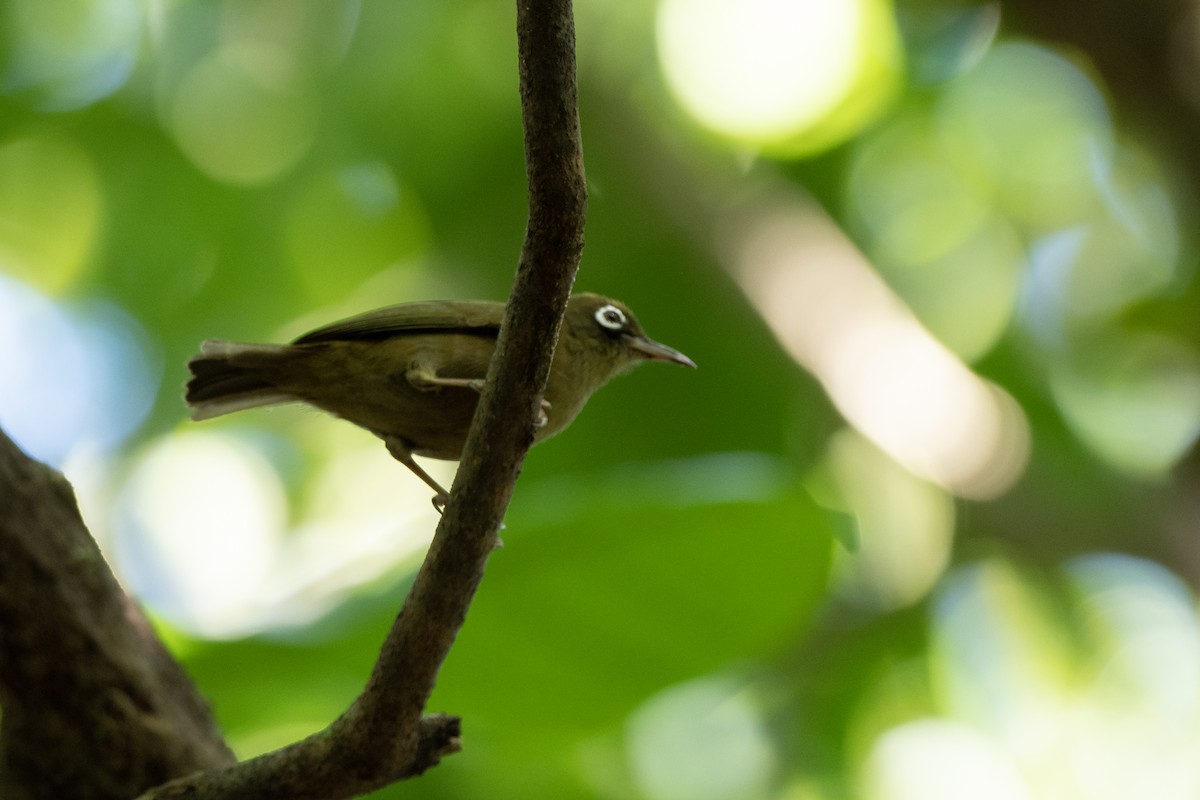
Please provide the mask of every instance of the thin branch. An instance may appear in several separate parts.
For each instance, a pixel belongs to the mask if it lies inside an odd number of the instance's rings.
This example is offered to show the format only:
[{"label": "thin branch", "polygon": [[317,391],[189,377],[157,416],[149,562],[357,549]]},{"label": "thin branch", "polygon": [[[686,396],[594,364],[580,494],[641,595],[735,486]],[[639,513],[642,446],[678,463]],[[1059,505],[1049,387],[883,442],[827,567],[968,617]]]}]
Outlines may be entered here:
[{"label": "thin branch", "polygon": [[577,108],[572,10],[570,0],[519,0],[517,19],[520,81],[530,202],[528,229],[498,344],[451,495],[425,561],[385,643],[366,688],[347,711],[326,730],[280,750],[228,768],[175,781],[143,795],[143,800],[188,796],[189,800],[248,798],[328,799],[354,796],[422,771],[459,746],[457,718],[422,715],[439,671],[459,631],[497,539],[497,533],[534,432],[534,421],[549,371],[554,345],[582,250],[586,197]]}]

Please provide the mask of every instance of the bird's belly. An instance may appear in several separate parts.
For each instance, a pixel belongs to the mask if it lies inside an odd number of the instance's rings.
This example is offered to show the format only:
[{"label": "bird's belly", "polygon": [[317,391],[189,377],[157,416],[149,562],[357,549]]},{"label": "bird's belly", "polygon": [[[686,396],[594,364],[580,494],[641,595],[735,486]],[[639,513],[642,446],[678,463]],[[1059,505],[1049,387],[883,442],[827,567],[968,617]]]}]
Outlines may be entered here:
[{"label": "bird's belly", "polygon": [[354,407],[335,412],[341,417],[381,436],[394,437],[403,440],[414,454],[433,458],[454,460],[460,457],[478,399],[477,393],[470,389],[448,388],[422,392],[408,386],[379,399],[383,402],[372,402],[373,398],[366,398]]},{"label": "bird's belly", "polygon": [[[432,357],[423,340],[415,338],[379,343],[340,343],[314,352],[313,357],[322,359],[324,369],[314,370],[325,379],[293,390],[297,396],[309,403],[381,436],[400,439],[415,455],[452,460],[460,457],[479,396],[475,389],[452,386],[417,388],[408,378],[409,372]],[[447,358],[443,352],[444,363],[438,373],[445,377],[473,377],[486,369],[486,360],[481,367],[462,358]],[[441,337],[437,343],[453,345],[449,337]],[[467,345],[477,343],[477,337],[464,338]],[[451,357],[457,351],[450,346]]]}]

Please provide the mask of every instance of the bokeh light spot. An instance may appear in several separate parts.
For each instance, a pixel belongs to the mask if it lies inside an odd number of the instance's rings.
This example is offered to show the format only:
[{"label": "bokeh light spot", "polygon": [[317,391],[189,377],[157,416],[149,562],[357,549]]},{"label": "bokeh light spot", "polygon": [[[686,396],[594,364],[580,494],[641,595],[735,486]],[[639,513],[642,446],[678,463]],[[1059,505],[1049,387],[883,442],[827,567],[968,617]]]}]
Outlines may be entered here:
[{"label": "bokeh light spot", "polygon": [[936,144],[930,121],[922,115],[912,114],[889,124],[866,142],[856,155],[848,185],[853,208],[870,242],[869,249],[881,273],[938,339],[968,362],[986,353],[1006,331],[1017,303],[1026,255],[1022,242],[1011,224],[991,207],[990,200],[945,157]]},{"label": "bokeh light spot", "polygon": [[988,218],[990,211],[985,200],[944,157],[933,138],[932,125],[922,115],[911,113],[889,123],[865,141],[856,154],[850,175],[851,200],[858,217],[880,247],[896,258],[909,262],[923,262],[943,256],[964,241]]},{"label": "bokeh light spot", "polygon": [[767,790],[775,763],[775,755],[757,704],[751,692],[730,679],[706,678],[665,690],[647,701],[629,720],[627,731],[628,754],[635,781],[648,800],[751,800],[769,797]]},{"label": "bokeh light spot", "polygon": [[425,250],[429,241],[428,221],[414,193],[403,191],[387,166],[379,161],[348,166],[316,176],[297,195],[286,225],[285,234],[288,253],[300,276],[314,297],[324,302],[340,297],[383,269],[417,257]]},{"label": "bokeh light spot", "polygon": [[947,566],[954,535],[955,516],[953,500],[937,486],[917,478],[856,433],[846,430],[832,438],[824,467],[840,495],[839,507],[857,518],[860,543],[857,552],[840,554],[840,590],[857,604],[877,610],[902,608],[920,600],[935,584]]},{"label": "bokeh light spot", "polygon": [[1096,170],[1096,206],[1089,220],[1042,234],[1034,240],[1030,255],[1030,268],[1022,299],[1026,325],[1050,350],[1062,346],[1062,332],[1075,320],[1106,319],[1119,313],[1131,304],[1163,292],[1177,279],[1180,241],[1177,219],[1160,169],[1143,153],[1121,146],[1111,169]]},{"label": "bokeh light spot", "polygon": [[1111,158],[1115,139],[1106,103],[1093,82],[1075,64],[1043,47],[1028,43],[1010,41],[997,44],[974,69],[951,83],[939,106],[940,142],[962,172],[993,196],[1000,210],[1040,226],[1070,224],[1088,215],[1093,207],[1095,170]]},{"label": "bokeh light spot", "polygon": [[1194,757],[1200,742],[1200,624],[1194,595],[1184,583],[1158,564],[1121,554],[1097,553],[1075,559],[1066,565],[1072,601],[1068,609],[1055,602],[1057,598],[1003,561],[994,560],[961,570],[948,583],[934,612],[934,645],[929,656],[932,673],[950,735],[927,754],[945,765],[958,764],[957,749],[965,740],[989,741],[1015,766],[1034,796],[1118,800],[1144,796],[1188,800],[1200,792],[1200,764]]},{"label": "bokeh light spot", "polygon": [[1042,759],[1061,736],[1068,721],[1066,692],[1070,686],[1073,664],[1065,632],[1050,612],[1048,601],[1024,580],[1023,576],[1006,562],[996,559],[957,571],[943,586],[933,610],[933,644],[930,655],[937,693],[948,715],[973,724],[1019,758]]},{"label": "bokeh light spot", "polygon": [[1109,464],[1143,478],[1164,474],[1192,445],[1200,434],[1200,357],[1183,343],[1153,334],[1131,334],[1093,340],[1071,365],[1060,367],[1050,376],[1054,397],[1068,424],[1080,439]]},{"label": "bokeh light spot", "polygon": [[1021,409],[1004,390],[977,377],[922,327],[841,231],[821,211],[794,200],[773,198],[729,217],[731,259],[735,265],[735,276],[787,352],[816,375],[846,419],[905,468],[960,495],[971,497],[992,497],[1006,490],[1023,470],[1028,454],[1029,428]]},{"label": "bokeh light spot", "polygon": [[1068,566],[1068,574],[1081,593],[1080,605],[1086,631],[1090,633],[1102,666],[1098,676],[1098,688],[1129,711],[1155,717],[1162,725],[1179,730],[1200,723],[1200,620],[1191,590],[1176,576],[1155,562],[1115,553],[1099,553],[1074,559]]},{"label": "bokeh light spot", "polygon": [[30,455],[60,467],[78,448],[112,449],[137,429],[149,411],[157,389],[159,368],[151,359],[146,334],[136,322],[117,307],[97,302],[86,306],[64,307],[0,274],[0,424]]},{"label": "bokeh light spot", "polygon": [[1200,796],[1200,764],[1194,756],[1200,746],[1200,620],[1197,616],[1195,596],[1183,582],[1159,564],[1121,554],[1099,553],[1077,558],[1066,569],[1080,597],[1077,613],[1081,618],[1081,627],[1094,653],[1094,665],[1082,695],[1086,703],[1081,710],[1068,763],[1071,779],[1081,787],[1081,796],[1103,800],[1120,800],[1145,794],[1155,797],[1184,800]]},{"label": "bokeh light spot", "polygon": [[53,111],[77,109],[109,95],[122,86],[132,72],[138,54],[142,29],[142,13],[138,0],[55,0],[15,0],[0,10],[0,29],[11,44],[0,78],[0,92],[33,91],[41,108]]},{"label": "bokeh light spot", "polygon": [[319,114],[318,97],[305,74],[288,54],[261,43],[244,42],[223,47],[196,63],[183,78],[170,102],[169,123],[183,152],[202,170],[216,180],[241,185],[266,184],[289,170],[307,153],[315,137]]},{"label": "bokeh light spot", "polygon": [[877,0],[662,0],[657,26],[660,60],[669,85],[684,106],[705,125],[729,137],[755,145],[802,151],[827,146],[872,116],[890,93],[895,78],[898,47],[891,8]]},{"label": "bokeh light spot", "polygon": [[19,139],[0,146],[0,269],[48,292],[57,293],[77,280],[86,267],[101,226],[102,200],[98,179],[90,157],[70,140],[56,136]]},{"label": "bokeh light spot", "polygon": [[919,720],[899,726],[880,737],[869,757],[864,782],[864,800],[1030,800],[1034,797],[1012,759],[992,740],[969,727],[950,720]]},{"label": "bokeh light spot", "polygon": [[239,440],[221,434],[190,432],[159,439],[140,455],[119,501],[119,516],[114,528],[118,561],[133,591],[178,624],[196,633],[217,637],[246,633],[259,592],[277,557],[287,515],[287,501],[277,472],[260,453]]},{"label": "bokeh light spot", "polygon": [[906,4],[902,10],[904,37],[908,47],[912,80],[919,85],[934,85],[950,79],[974,66],[986,53],[993,43],[1000,28],[1001,16],[999,3],[993,2],[966,4],[933,3],[916,5]]},{"label": "bokeh light spot", "polygon": [[361,0],[242,0],[220,4],[218,38],[225,44],[243,43],[253,46],[267,45],[290,53],[302,53],[306,64],[324,67],[335,65],[343,59],[355,37],[361,12]]}]

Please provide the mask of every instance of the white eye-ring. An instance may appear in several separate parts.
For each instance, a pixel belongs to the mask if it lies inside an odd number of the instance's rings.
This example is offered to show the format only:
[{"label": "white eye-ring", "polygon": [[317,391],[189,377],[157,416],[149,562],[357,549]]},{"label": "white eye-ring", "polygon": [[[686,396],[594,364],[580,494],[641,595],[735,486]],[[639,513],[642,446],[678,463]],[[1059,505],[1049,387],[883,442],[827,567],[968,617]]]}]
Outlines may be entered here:
[{"label": "white eye-ring", "polygon": [[609,304],[598,309],[594,316],[596,320],[601,326],[610,330],[617,331],[622,330],[625,326],[627,321],[624,312],[620,309],[613,305]]}]

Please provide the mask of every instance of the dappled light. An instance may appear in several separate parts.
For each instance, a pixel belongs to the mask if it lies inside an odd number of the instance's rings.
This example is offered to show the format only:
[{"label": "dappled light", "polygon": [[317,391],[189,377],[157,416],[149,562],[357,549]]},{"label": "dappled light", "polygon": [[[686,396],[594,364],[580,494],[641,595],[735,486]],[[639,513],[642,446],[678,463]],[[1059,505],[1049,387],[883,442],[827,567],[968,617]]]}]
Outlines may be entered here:
[{"label": "dappled light", "polygon": [[199,168],[216,180],[249,185],[275,180],[293,167],[312,145],[319,122],[319,102],[308,77],[289,55],[266,46],[228,45],[195,64],[183,78],[171,97],[164,99],[166,117],[182,150]]},{"label": "dappled light", "polygon": [[[298,274],[314,299],[326,298],[349,279],[367,280],[382,270],[422,256],[429,244],[429,223],[415,193],[403,189],[385,163],[375,162],[345,165],[331,172],[315,176],[297,193],[285,230],[287,253]],[[337,263],[340,267],[335,273],[328,270],[329,263]]]},{"label": "dappled light", "polygon": [[894,24],[885,0],[665,0],[659,5],[658,36],[660,58],[667,81],[684,106],[704,124],[738,142],[797,152],[830,145],[866,124],[893,92],[900,66]]},{"label": "dappled light", "polygon": [[760,705],[749,686],[740,686],[737,678],[724,680],[714,677],[670,688],[651,698],[630,717],[626,739],[633,776],[643,796],[652,800],[753,800],[770,796],[769,787],[777,762]]},{"label": "dappled light", "polygon": [[1119,314],[1131,305],[1170,290],[1179,277],[1180,235],[1161,169],[1140,152],[1122,148],[1114,165],[1098,164],[1095,177],[1096,206],[1091,215],[1080,223],[1038,235],[1031,248],[1029,277],[1023,297],[1028,324],[1036,333],[1047,337],[1047,345],[1060,346],[1063,331],[1073,323],[1102,320]]},{"label": "dappled light", "polygon": [[192,432],[185,437],[153,444],[138,460],[118,505],[119,518],[114,546],[132,589],[186,627],[211,636],[246,633],[247,608],[257,602],[262,584],[278,554],[287,514],[285,493],[272,464],[245,444],[225,436]]},{"label": "dappled light", "polygon": [[823,478],[831,482],[835,498],[830,501],[854,516],[858,531],[855,544],[838,558],[840,589],[852,602],[876,609],[897,609],[918,602],[935,586],[950,562],[955,520],[953,500],[944,490],[913,475],[853,431],[842,431],[831,440],[826,462],[822,468]]},{"label": "dappled light", "polygon": [[1178,276],[1179,233],[1161,173],[1149,156],[1117,138],[1102,94],[1075,63],[1029,42],[999,43],[972,71],[950,82],[938,106],[916,108],[864,139],[848,184],[855,214],[874,265],[928,329],[968,361],[985,356],[1015,322],[1045,354],[1048,385],[1065,418],[1087,446],[1115,467],[1144,475],[1163,474],[1190,447],[1197,434],[1196,365],[1189,346],[1165,336],[1115,329],[1100,335],[1097,329],[1135,303],[1168,290]]},{"label": "dappled light", "polygon": [[156,395],[160,366],[151,354],[145,331],[122,310],[103,302],[76,303],[66,307],[0,274],[0,418],[9,434],[34,456],[61,467],[76,452],[108,453],[122,445],[143,423]]},{"label": "dappled light", "polygon": [[[924,717],[883,731],[872,748],[867,775],[870,797],[899,798],[955,797],[973,786],[972,792],[998,791],[997,797],[1128,798],[1152,787],[1156,797],[1188,798],[1200,787],[1200,771],[1191,755],[1200,737],[1200,705],[1197,694],[1200,638],[1194,595],[1163,568],[1128,556],[1100,554],[1075,560],[1067,570],[1074,601],[1064,607],[1020,571],[996,561],[956,574],[939,600],[933,627],[937,640],[928,667],[936,698]],[[937,757],[956,767],[932,768]],[[1063,638],[1069,628],[1078,632],[1074,643]]]},{"label": "dappled light", "polygon": [[85,151],[69,138],[57,135],[23,137],[0,142],[0,247],[0,269],[50,292],[59,292],[81,279],[102,230],[104,215],[103,199],[93,163]]},{"label": "dappled light", "polygon": [[974,725],[1017,754],[1038,760],[1048,757],[1052,745],[1070,723],[1067,694],[1072,682],[1073,655],[1059,623],[1050,612],[1049,602],[1008,563],[995,560],[958,570],[935,600],[930,666],[936,699],[949,715]]},{"label": "dappled light", "polygon": [[[1077,559],[1067,567],[1068,603],[1050,596],[1027,575],[997,560],[955,574],[938,600],[934,619],[935,645],[924,673],[934,690],[928,706],[912,700],[923,695],[906,665],[906,679],[885,681],[862,720],[877,725],[887,717],[871,717],[876,708],[891,706],[912,718],[879,729],[864,760],[863,797],[894,799],[974,796],[1005,798],[1128,798],[1154,786],[1155,797],[1188,798],[1200,787],[1200,771],[1191,755],[1200,737],[1198,682],[1200,634],[1194,595],[1164,568],[1127,556],[1100,554]],[[1068,628],[1077,631],[1073,643],[1063,639]]]},{"label": "dappled light", "polygon": [[1001,42],[972,70],[949,84],[938,109],[938,143],[949,157],[1002,211],[1041,228],[1072,223],[1087,215],[1093,202],[1095,168],[1111,160],[1115,138],[1104,99],[1089,78],[1070,61],[1046,48],[1023,42]]},{"label": "dappled light", "polygon": [[10,60],[0,68],[0,92],[28,94],[39,108],[54,111],[74,110],[102,99],[121,88],[132,72],[137,60],[142,32],[144,4],[134,0],[85,0],[68,4],[46,3],[39,0],[13,0],[0,13],[0,26],[11,48]]},{"label": "dappled light", "polygon": [[863,780],[863,800],[958,800],[966,796],[983,800],[1032,800],[1035,796],[1027,786],[1018,769],[994,741],[965,725],[948,720],[914,720],[883,735],[870,755]]},{"label": "dappled light", "polygon": [[[1078,558],[1068,566],[1068,577],[1078,596],[1076,612],[1092,646],[1097,668],[1091,673],[1090,693],[1113,712],[1130,715],[1133,730],[1158,732],[1156,738],[1194,740],[1200,735],[1200,624],[1194,595],[1179,579],[1163,567],[1147,561],[1117,554],[1103,553]],[[1200,769],[1193,767],[1189,773],[1193,780],[1200,778]]]},{"label": "dappled light", "polygon": [[992,208],[967,174],[955,168],[937,142],[932,122],[920,110],[899,118],[866,138],[855,157],[847,188],[856,225],[864,234],[874,265],[933,335],[968,363],[988,352],[1008,330],[1017,302],[1027,256],[1016,227]]},{"label": "dappled light", "polygon": [[[343,436],[318,435],[326,447],[328,462],[314,477],[301,516],[290,519],[279,467],[259,446],[227,434],[191,432],[165,438],[139,457],[119,503],[113,547],[122,560],[131,586],[182,628],[204,636],[224,638],[312,623],[341,603],[350,591],[379,579],[427,547],[436,516],[424,485],[399,475],[384,448],[350,430]],[[446,465],[430,469],[448,482]]]},{"label": "dappled light", "polygon": [[1094,452],[1110,464],[1133,473],[1150,477],[1165,474],[1191,447],[1200,433],[1200,355],[1185,344],[1163,336],[1148,334],[1131,334],[1121,337],[1107,337],[1093,343],[1076,363],[1055,373],[1050,387],[1067,423]]},{"label": "dappled light", "polygon": [[[596,395],[569,430],[531,451],[467,622],[439,678],[431,709],[464,716],[464,752],[386,797],[516,797],[543,800],[1192,800],[1200,795],[1200,561],[1196,551],[1200,373],[1197,256],[1200,12],[1101,0],[1087,20],[1068,26],[1034,0],[579,0],[578,73],[590,219],[578,287],[628,301],[649,335],[687,352],[699,370],[640,370]],[[505,298],[528,219],[511,6],[492,2],[13,0],[0,9],[0,427],[31,455],[65,471],[107,559],[208,696],[240,757],[265,752],[328,725],[361,686],[438,521],[429,493],[370,432],[290,405],[193,423],[181,396],[189,359],[206,338],[282,343],[333,320],[403,301]],[[452,485],[454,462],[420,459],[438,483]]]},{"label": "dappled light", "polygon": [[1028,446],[1028,430],[1022,413],[1005,391],[978,378],[921,326],[876,274],[869,263],[817,208],[798,199],[767,202],[729,223],[745,239],[729,242],[738,280],[788,352],[821,380],[840,411],[865,435],[907,468],[965,497],[990,497],[1005,491],[1021,474]]}]

